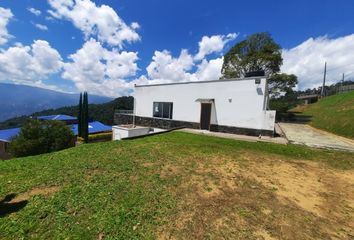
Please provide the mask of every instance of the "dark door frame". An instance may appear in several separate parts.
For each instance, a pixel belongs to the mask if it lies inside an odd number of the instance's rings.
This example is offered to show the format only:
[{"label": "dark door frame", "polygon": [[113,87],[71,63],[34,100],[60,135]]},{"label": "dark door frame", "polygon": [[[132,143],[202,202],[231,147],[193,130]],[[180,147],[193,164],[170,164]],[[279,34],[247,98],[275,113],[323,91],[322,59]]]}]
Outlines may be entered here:
[{"label": "dark door frame", "polygon": [[209,125],[207,130],[210,130],[211,120],[212,104],[213,103],[201,103],[200,119],[199,128],[202,129],[202,111],[203,105],[210,105],[210,110],[209,121]]}]

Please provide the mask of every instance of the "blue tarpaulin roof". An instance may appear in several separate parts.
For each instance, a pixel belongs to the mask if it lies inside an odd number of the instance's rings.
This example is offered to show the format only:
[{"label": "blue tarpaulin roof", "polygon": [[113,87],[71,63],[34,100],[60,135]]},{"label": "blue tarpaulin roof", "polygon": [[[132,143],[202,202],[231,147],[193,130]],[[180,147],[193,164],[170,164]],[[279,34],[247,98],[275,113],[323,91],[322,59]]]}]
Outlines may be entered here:
[{"label": "blue tarpaulin roof", "polygon": [[[102,124],[101,122],[95,121],[93,122],[89,122],[89,134],[112,131],[112,127],[107,125]],[[78,124],[74,124],[73,126],[72,124],[72,130],[75,135],[78,135]]]},{"label": "blue tarpaulin roof", "polygon": [[[107,132],[112,131],[112,127],[104,124],[100,122],[96,121],[89,123],[89,134],[91,134],[103,132]],[[10,129],[0,130],[0,141],[9,142],[10,142],[12,138],[19,134],[20,130],[20,128],[14,128]],[[78,124],[73,124],[75,125],[71,125],[71,129],[75,135],[78,135]]]},{"label": "blue tarpaulin roof", "polygon": [[6,142],[10,142],[12,138],[19,134],[20,130],[20,128],[14,128],[10,129],[0,130],[0,141]]},{"label": "blue tarpaulin roof", "polygon": [[68,121],[77,120],[77,118],[72,116],[59,114],[60,115],[54,115],[42,116],[38,116],[37,119],[44,120],[49,120],[64,121]]}]

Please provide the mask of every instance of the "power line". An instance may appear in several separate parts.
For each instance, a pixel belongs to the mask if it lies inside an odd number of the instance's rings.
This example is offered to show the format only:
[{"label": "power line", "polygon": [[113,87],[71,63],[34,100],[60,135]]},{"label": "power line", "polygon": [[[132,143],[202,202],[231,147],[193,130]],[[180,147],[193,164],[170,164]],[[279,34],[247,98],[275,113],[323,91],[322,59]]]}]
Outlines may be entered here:
[{"label": "power line", "polygon": [[345,76],[345,80],[347,80],[350,76],[354,76],[354,71],[350,72],[348,75],[348,72]]},{"label": "power line", "polygon": [[331,72],[331,71],[346,67],[351,66],[353,66],[354,68],[354,63],[351,64],[343,65],[335,67],[328,69],[327,68],[327,72]]}]

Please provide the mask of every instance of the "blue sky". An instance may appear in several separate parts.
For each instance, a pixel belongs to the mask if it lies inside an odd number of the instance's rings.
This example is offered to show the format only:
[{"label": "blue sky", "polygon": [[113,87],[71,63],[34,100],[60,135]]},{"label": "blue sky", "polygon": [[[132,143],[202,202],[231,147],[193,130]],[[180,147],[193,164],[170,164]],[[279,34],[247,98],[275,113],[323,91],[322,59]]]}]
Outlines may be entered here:
[{"label": "blue sky", "polygon": [[[87,90],[93,93],[112,96],[130,94],[134,83],[205,80],[218,78],[223,54],[235,43],[256,32],[267,31],[284,49],[283,53],[284,63],[282,71],[299,75],[299,89],[319,85],[324,61],[328,61],[329,69],[329,82],[336,82],[340,77],[342,72],[346,73],[347,79],[353,78],[354,62],[354,5],[351,0],[329,1],[221,1],[188,1],[184,0],[174,1],[153,0],[149,1],[125,0],[102,0],[98,1],[80,0],[23,0],[19,1],[2,0],[0,6],[3,10],[0,15],[0,63],[7,62],[0,69],[0,82],[12,82],[72,92]],[[23,66],[14,70],[12,66]],[[85,18],[90,24],[85,24]]]}]

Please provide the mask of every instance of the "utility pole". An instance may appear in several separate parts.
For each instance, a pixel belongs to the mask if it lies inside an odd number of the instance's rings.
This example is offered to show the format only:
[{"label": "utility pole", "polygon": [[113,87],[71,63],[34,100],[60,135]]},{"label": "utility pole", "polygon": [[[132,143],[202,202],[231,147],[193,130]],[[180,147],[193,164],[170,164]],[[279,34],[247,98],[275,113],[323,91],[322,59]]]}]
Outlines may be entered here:
[{"label": "utility pole", "polygon": [[327,62],[325,62],[324,72],[323,83],[321,92],[321,96],[324,97],[325,95],[325,86],[326,76],[327,66]]},{"label": "utility pole", "polygon": [[343,76],[345,76],[343,72],[342,77],[342,79],[340,91],[341,93],[343,91],[344,81],[345,77]]}]

